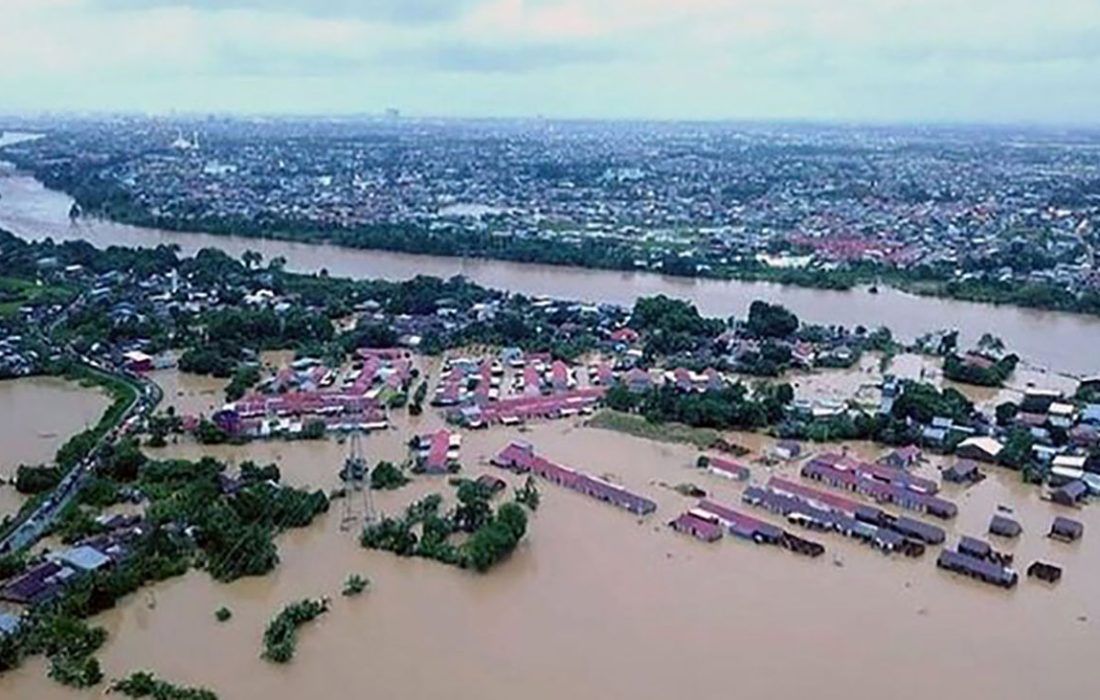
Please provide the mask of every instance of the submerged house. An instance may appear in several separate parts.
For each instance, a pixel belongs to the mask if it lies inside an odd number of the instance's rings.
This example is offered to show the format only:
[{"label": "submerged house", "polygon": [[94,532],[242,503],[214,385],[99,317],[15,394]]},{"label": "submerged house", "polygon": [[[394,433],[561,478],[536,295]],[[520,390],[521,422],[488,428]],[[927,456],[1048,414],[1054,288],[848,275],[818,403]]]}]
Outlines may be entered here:
[{"label": "submerged house", "polygon": [[1022,532],[1022,528],[1018,522],[1005,516],[995,514],[992,518],[988,529],[989,533],[999,536],[1009,538],[1014,538],[1019,536]]},{"label": "submerged house", "polygon": [[943,480],[950,482],[961,484],[974,484],[980,482],[985,478],[985,474],[979,470],[978,465],[975,461],[969,460],[960,460],[942,472]]},{"label": "submerged house", "polygon": [[1015,586],[1018,580],[1018,575],[1013,569],[995,564],[987,560],[968,555],[964,553],[948,550],[943,550],[937,560],[937,566],[987,583],[1005,588],[1011,588]]},{"label": "submerged house", "polygon": [[1082,523],[1062,516],[1057,516],[1052,523],[1049,536],[1055,539],[1067,542],[1075,541],[1083,536],[1084,527]]},{"label": "submerged house", "polygon": [[750,477],[750,471],[749,467],[734,461],[718,457],[701,456],[698,461],[698,466],[705,469],[709,472],[718,476],[738,481],[747,481]]},{"label": "submerged house", "polygon": [[1086,483],[1082,480],[1071,481],[1056,489],[1051,494],[1051,500],[1061,505],[1068,506],[1074,506],[1084,501],[1087,497],[1089,493],[1089,489]]},{"label": "submerged house", "polygon": [[691,535],[702,541],[711,542],[721,539],[723,535],[722,527],[713,516],[699,509],[693,509],[686,511],[668,524],[678,532]]},{"label": "submerged house", "polygon": [[551,482],[627,510],[638,515],[646,515],[656,510],[656,503],[649,499],[634,493],[623,487],[600,478],[552,462],[536,454],[532,445],[518,441],[511,443],[491,460],[494,465],[522,474],[530,473],[541,477]]}]

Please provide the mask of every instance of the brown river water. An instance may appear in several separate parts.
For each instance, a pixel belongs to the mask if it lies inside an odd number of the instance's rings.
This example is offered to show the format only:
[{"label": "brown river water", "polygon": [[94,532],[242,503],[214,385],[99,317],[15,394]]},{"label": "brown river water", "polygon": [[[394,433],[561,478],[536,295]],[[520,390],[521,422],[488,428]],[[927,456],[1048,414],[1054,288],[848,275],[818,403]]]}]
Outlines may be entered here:
[{"label": "brown river water", "polygon": [[704,314],[722,316],[745,314],[752,299],[765,299],[786,305],[808,321],[817,323],[890,327],[898,337],[908,340],[926,332],[944,328],[960,328],[964,344],[972,343],[986,331],[1003,338],[1009,348],[1033,362],[1060,372],[1090,374],[1100,371],[1100,363],[1091,349],[1100,346],[1100,318],[1071,314],[988,305],[916,296],[887,288],[874,295],[863,289],[848,291],[827,291],[752,282],[689,279],[646,273],[595,270],[461,258],[448,258],[351,249],[325,245],[165,231],[90,219],[73,222],[67,217],[73,199],[9,168],[0,170],[0,227],[27,239],[86,240],[96,245],[151,246],[176,243],[186,255],[205,247],[219,248],[236,257],[248,249],[259,251],[267,260],[282,255],[288,262],[288,269],[312,273],[326,268],[332,275],[359,278],[405,279],[420,274],[443,276],[461,274],[482,285],[537,295],[629,304],[642,295],[664,294],[693,301]]},{"label": "brown river water", "polygon": [[76,384],[52,377],[36,377],[21,379],[0,381],[0,478],[5,484],[0,486],[0,519],[17,511],[25,499],[6,481],[14,480],[17,467],[22,464],[35,465],[51,462],[58,448],[72,435],[94,425],[108,406],[109,399],[101,391],[82,388]]},{"label": "brown river water", "polygon": [[[658,501],[658,512],[644,520],[546,483],[527,538],[511,559],[485,576],[359,548],[352,533],[340,531],[340,501],[318,525],[280,537],[281,566],[270,576],[222,585],[198,571],[140,592],[97,619],[111,634],[100,655],[108,678],[147,668],[181,683],[207,685],[226,698],[291,700],[349,695],[400,699],[471,698],[577,699],[699,697],[796,698],[1085,697],[1095,685],[1087,670],[1100,645],[1100,548],[1096,544],[1100,523],[1094,508],[1070,514],[1086,522],[1086,537],[1074,546],[1056,543],[1043,536],[1054,514],[1063,513],[1010,474],[994,470],[984,482],[967,490],[947,486],[945,495],[961,505],[951,532],[982,535],[998,504],[1011,504],[1026,533],[1010,546],[1021,567],[1038,557],[1065,565],[1065,577],[1055,588],[1025,580],[1009,593],[937,571],[932,550],[921,560],[887,557],[836,536],[813,534],[828,550],[813,561],[730,538],[708,545],[674,533],[663,524],[693,502],[663,485],[692,481],[726,503],[737,503],[741,486],[690,469],[697,454],[691,447],[656,443],[563,421],[531,427],[465,433],[462,454],[465,474],[504,473],[481,462],[514,438],[529,440],[551,458],[616,480]],[[208,448],[184,441],[158,454],[277,462],[290,484],[334,487],[345,447],[334,442],[270,442]],[[286,667],[259,660],[263,626],[286,601],[322,594],[335,600],[330,614],[302,629],[296,659]],[[0,678],[0,698],[88,698],[102,691],[72,692],[45,678],[45,664],[36,661]],[[366,439],[369,458],[401,460],[409,433],[439,426],[439,417],[433,411]],[[403,490],[374,496],[378,509],[393,513],[421,494],[452,491],[440,479],[421,476]],[[356,600],[338,596],[343,579],[353,571],[370,577],[373,588]],[[771,443],[764,436],[736,434],[730,437],[760,453]],[[67,411],[65,395],[43,391],[33,400]],[[234,610],[233,620],[219,625],[212,614],[223,604]],[[753,482],[766,481],[770,468],[753,462]],[[870,458],[878,448],[856,442],[848,448]],[[921,469],[934,475],[936,463]]]}]

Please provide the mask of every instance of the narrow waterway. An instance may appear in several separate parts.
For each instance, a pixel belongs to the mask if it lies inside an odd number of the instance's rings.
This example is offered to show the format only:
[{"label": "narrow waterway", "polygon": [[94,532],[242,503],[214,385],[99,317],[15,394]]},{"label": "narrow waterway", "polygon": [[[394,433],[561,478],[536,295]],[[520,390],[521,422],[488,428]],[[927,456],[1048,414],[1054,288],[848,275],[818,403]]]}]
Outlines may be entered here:
[{"label": "narrow waterway", "polygon": [[989,332],[1002,338],[1009,348],[1032,362],[1062,372],[1082,374],[1100,373],[1100,359],[1089,349],[1100,346],[1100,318],[1071,314],[921,297],[885,288],[875,295],[864,289],[849,291],[818,290],[765,283],[690,279],[655,274],[584,269],[475,259],[449,258],[343,248],[330,245],[164,231],[93,219],[70,220],[68,214],[73,200],[68,195],[48,189],[32,178],[0,167],[0,227],[29,240],[86,240],[99,247],[112,245],[152,247],[161,244],[177,244],[185,255],[206,247],[220,248],[234,257],[253,249],[270,259],[281,256],[288,261],[288,269],[305,272],[326,270],[335,277],[405,279],[421,274],[445,277],[460,274],[486,286],[537,295],[629,304],[640,296],[663,294],[693,301],[704,314],[719,316],[744,314],[752,300],[764,299],[786,305],[808,321],[817,323],[890,327],[898,337],[909,340],[925,332],[946,328],[960,328],[964,345]]}]

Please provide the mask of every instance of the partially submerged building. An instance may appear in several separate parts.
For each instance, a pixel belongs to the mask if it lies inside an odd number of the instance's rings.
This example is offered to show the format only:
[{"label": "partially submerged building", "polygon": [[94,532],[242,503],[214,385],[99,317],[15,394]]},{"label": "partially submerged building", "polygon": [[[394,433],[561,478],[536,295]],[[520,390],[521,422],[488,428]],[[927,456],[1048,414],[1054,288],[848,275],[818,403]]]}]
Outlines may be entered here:
[{"label": "partially submerged building", "polygon": [[1084,527],[1081,522],[1061,516],[1056,516],[1053,521],[1049,534],[1052,538],[1067,542],[1072,542],[1080,539],[1083,535]]},{"label": "partially submerged building", "polygon": [[522,442],[516,441],[511,443],[492,459],[492,463],[499,467],[523,474],[530,473],[541,477],[551,482],[627,510],[638,515],[646,515],[656,510],[656,503],[649,499],[634,493],[623,487],[600,478],[552,462],[536,454],[532,445]]}]

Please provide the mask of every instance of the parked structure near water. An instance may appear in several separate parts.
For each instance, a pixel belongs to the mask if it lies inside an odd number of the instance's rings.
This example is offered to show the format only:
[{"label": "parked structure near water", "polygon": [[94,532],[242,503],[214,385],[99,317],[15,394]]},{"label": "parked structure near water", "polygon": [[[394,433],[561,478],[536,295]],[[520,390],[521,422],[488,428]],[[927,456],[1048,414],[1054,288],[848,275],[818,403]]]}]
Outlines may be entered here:
[{"label": "parked structure near water", "polygon": [[556,484],[630,511],[638,515],[646,515],[656,510],[656,503],[649,499],[634,493],[623,487],[600,478],[554,463],[536,454],[532,445],[522,442],[516,441],[511,443],[492,459],[492,463],[499,467],[523,474],[532,473]]}]

